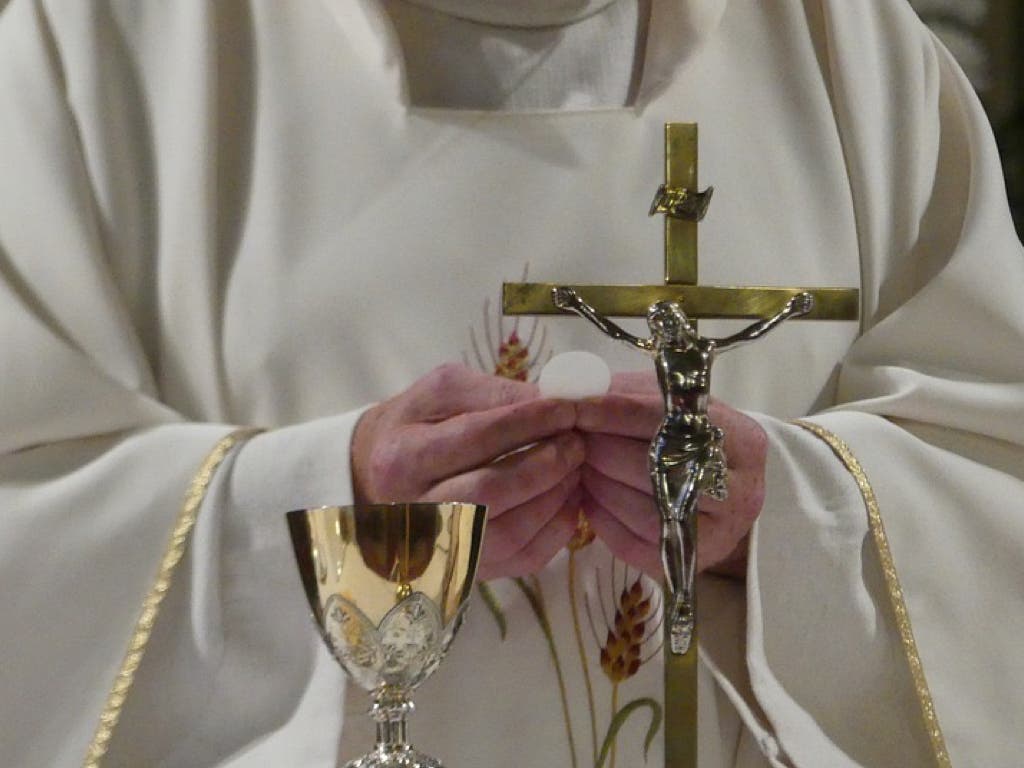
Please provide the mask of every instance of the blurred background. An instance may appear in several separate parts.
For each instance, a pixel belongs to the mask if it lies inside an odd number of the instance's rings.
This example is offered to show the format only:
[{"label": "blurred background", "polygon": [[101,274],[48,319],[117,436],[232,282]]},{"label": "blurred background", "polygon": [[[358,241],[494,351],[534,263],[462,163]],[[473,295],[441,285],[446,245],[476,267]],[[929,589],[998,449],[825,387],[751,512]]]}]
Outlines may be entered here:
[{"label": "blurred background", "polygon": [[1010,202],[1019,235],[1024,235],[1024,97],[1024,3],[1019,0],[909,0],[920,15],[957,58],[974,85],[986,107],[999,144]]}]

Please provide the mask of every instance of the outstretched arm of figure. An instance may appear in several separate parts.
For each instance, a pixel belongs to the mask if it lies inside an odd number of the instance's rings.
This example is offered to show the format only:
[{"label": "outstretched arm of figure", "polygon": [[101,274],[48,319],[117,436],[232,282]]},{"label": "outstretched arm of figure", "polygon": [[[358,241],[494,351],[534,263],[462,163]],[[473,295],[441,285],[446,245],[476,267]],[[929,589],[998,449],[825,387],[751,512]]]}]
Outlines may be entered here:
[{"label": "outstretched arm of figure", "polygon": [[626,331],[618,325],[601,315],[591,306],[584,301],[573,289],[566,286],[562,286],[552,289],[552,300],[555,306],[563,311],[575,313],[591,322],[609,337],[626,343],[645,351],[653,351],[653,339],[634,336]]},{"label": "outstretched arm of figure", "polygon": [[734,335],[720,339],[714,339],[717,350],[723,350],[729,347],[758,339],[786,320],[805,315],[813,309],[814,303],[813,297],[810,293],[804,292],[791,298],[780,312],[770,318],[756,322]]}]

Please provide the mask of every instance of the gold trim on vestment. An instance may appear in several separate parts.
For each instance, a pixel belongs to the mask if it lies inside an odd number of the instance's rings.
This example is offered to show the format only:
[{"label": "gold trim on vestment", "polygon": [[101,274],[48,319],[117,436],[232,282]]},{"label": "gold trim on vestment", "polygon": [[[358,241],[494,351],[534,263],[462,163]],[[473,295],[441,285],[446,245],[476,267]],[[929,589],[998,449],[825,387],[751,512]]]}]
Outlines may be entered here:
[{"label": "gold trim on vestment", "polygon": [[171,579],[187,545],[189,535],[197,519],[198,513],[215,472],[234,446],[261,431],[257,429],[240,429],[222,438],[208,455],[190,483],[169,541],[164,553],[155,581],[144,599],[140,615],[135,625],[128,648],[108,696],[83,764],[83,768],[98,768],[107,750],[152,632],[160,605],[170,586]]},{"label": "gold trim on vestment", "polygon": [[825,442],[842,462],[857,483],[867,510],[869,524],[880,560],[887,589],[906,658],[908,662],[916,693],[937,765],[941,768],[951,768],[951,763],[916,643],[878,503],[871,485],[861,465],[848,446],[841,438],[815,423],[797,420],[795,424],[811,432]]}]

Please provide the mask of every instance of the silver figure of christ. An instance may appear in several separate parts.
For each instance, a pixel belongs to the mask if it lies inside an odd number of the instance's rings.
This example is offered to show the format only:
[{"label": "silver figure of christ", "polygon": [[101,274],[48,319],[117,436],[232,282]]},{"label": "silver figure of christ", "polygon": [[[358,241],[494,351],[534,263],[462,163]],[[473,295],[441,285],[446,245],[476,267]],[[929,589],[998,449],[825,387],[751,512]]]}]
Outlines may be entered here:
[{"label": "silver figure of christ", "polygon": [[727,497],[727,474],[723,431],[711,423],[707,413],[712,365],[718,352],[758,339],[788,319],[808,314],[813,307],[813,297],[805,292],[792,297],[780,312],[769,318],[755,322],[734,335],[718,339],[700,336],[677,302],[661,301],[648,308],[647,321],[651,336],[644,338],[632,335],[587,304],[571,287],[556,287],[551,294],[553,302],[561,311],[574,313],[586,319],[612,339],[623,341],[653,357],[666,412],[648,452],[648,467],[661,520],[661,544],[663,569],[671,600],[666,612],[672,654],[684,654],[690,649],[694,625],[694,582],[696,570],[696,518],[699,498],[703,493],[720,500]]}]

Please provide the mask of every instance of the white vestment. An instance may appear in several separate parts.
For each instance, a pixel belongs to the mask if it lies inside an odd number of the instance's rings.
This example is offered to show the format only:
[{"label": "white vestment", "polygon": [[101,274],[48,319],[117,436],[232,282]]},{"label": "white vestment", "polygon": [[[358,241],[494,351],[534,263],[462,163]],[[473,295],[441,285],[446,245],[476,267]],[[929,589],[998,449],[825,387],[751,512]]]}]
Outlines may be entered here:
[{"label": "white vestment", "polygon": [[[701,125],[701,179],[717,188],[701,233],[701,283],[725,285],[847,285],[861,288],[860,323],[795,323],[715,363],[715,394],[755,414],[771,437],[765,508],[753,534],[746,585],[707,578],[702,587],[701,766],[932,766],[943,743],[954,765],[1014,766],[1024,673],[1014,640],[1024,634],[1019,554],[1024,550],[1024,258],[1009,221],[995,146],[968,83],[905,4],[890,0],[654,0],[643,79],[633,108],[527,113],[420,110],[407,105],[401,56],[384,15],[372,0],[142,4],[124,0],[10,0],[0,17],[0,599],[0,752],[4,766],[81,765],[193,475],[220,438],[241,426],[267,427],[221,463],[157,621],[104,764],[122,766],[328,766],[367,747],[362,695],[350,693],[342,727],[341,675],[310,629],[281,514],[290,508],[351,501],[348,440],[362,407],[399,391],[443,361],[483,358],[497,348],[497,292],[503,279],[563,282],[656,283],[661,280],[661,227],[644,213],[662,173],[662,123],[693,120]],[[509,624],[505,641],[479,600],[444,666],[418,693],[412,740],[453,766],[570,765],[566,731],[545,639],[521,593],[509,582],[494,584]],[[591,766],[591,740],[566,597],[565,556],[540,574],[564,669],[579,765]],[[530,351],[591,348],[626,370],[648,364],[572,317],[542,320]],[[804,415],[845,442],[864,468],[858,479],[820,437],[788,420]],[[620,701],[658,693],[661,661],[655,656],[621,687]],[[646,714],[629,719],[617,748],[620,765],[639,765]],[[611,558],[598,542],[581,555],[607,581]],[[925,734],[921,700],[934,709],[943,739]],[[889,548],[879,550],[869,511],[883,520]],[[722,336],[737,324],[705,322],[702,333]],[[603,728],[611,714],[603,691],[596,714]],[[885,577],[890,552],[901,590]],[[662,763],[658,737],[649,764]]]}]

